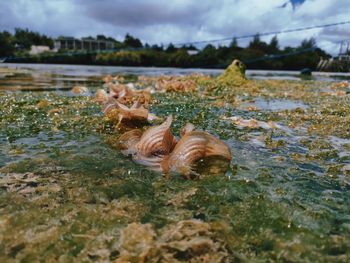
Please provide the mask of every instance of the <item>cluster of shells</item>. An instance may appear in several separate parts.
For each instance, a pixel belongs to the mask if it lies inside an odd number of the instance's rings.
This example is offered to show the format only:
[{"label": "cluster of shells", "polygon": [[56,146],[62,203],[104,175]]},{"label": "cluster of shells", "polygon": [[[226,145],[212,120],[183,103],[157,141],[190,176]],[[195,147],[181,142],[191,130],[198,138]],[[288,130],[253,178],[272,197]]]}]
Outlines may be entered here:
[{"label": "cluster of shells", "polygon": [[[198,175],[194,168],[198,162],[207,158],[217,158],[230,162],[231,158],[231,152],[228,146],[224,142],[205,131],[196,130],[193,124],[187,123],[181,130],[179,139],[172,132],[171,128],[173,116],[169,116],[159,125],[152,125],[152,122],[162,120],[148,110],[151,102],[151,93],[155,91],[150,88],[140,89],[136,89],[133,83],[125,84],[121,84],[121,77],[113,77],[109,76],[104,79],[105,83],[102,89],[97,90],[95,100],[102,105],[102,111],[108,119],[114,121],[118,130],[122,132],[117,141],[117,146],[124,155],[131,156],[134,162],[143,165],[152,170],[167,174],[177,173],[189,178]],[[191,91],[195,90],[195,83],[187,80],[182,81],[177,79],[167,78],[162,78],[157,81],[156,88],[156,92],[167,91]]]}]

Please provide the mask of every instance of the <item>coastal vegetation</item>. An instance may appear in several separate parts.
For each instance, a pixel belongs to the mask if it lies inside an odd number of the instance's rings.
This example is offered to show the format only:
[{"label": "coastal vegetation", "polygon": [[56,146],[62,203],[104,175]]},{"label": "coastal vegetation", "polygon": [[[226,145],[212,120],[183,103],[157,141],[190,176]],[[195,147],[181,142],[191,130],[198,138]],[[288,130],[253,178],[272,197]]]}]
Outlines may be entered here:
[{"label": "coastal vegetation", "polygon": [[167,46],[159,45],[150,45],[129,34],[126,35],[123,41],[119,41],[113,38],[102,35],[98,35],[96,39],[114,41],[116,49],[102,52],[97,52],[66,50],[59,50],[55,53],[51,52],[47,52],[33,56],[28,53],[31,45],[45,45],[53,48],[54,40],[50,37],[39,33],[17,28],[14,34],[5,31],[0,33],[0,57],[8,57],[7,62],[40,63],[75,64],[109,65],[126,66],[139,66],[197,68],[225,68],[231,63],[232,59],[238,59],[244,62],[249,69],[294,70],[299,70],[303,68],[315,69],[321,58],[327,58],[331,56],[318,47],[314,38],[305,39],[296,47],[288,47],[281,48],[276,35],[268,42],[262,41],[258,33],[245,48],[239,45],[235,38],[227,45],[216,46],[209,44],[201,48],[196,47],[190,44],[186,45],[175,45],[171,43]]}]

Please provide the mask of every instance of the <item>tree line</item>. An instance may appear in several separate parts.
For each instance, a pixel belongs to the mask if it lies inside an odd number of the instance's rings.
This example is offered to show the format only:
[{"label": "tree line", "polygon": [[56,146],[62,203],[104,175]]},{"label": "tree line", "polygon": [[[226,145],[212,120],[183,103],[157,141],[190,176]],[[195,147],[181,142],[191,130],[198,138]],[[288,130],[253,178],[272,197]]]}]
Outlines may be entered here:
[{"label": "tree line", "polygon": [[277,36],[272,37],[269,42],[262,41],[258,33],[249,43],[248,46],[244,47],[239,46],[237,40],[233,39],[229,45],[216,46],[209,44],[200,49],[192,45],[187,45],[177,46],[171,43],[168,46],[143,44],[141,40],[129,34],[121,41],[102,35],[97,35],[95,39],[114,41],[115,51],[100,53],[78,53],[73,56],[65,56],[66,51],[62,50],[55,53],[46,53],[35,56],[28,55],[28,51],[32,45],[46,45],[53,49],[54,41],[52,38],[42,34],[25,29],[16,28],[13,35],[6,31],[0,32],[0,57],[21,57],[15,62],[85,64],[131,66],[179,67],[224,68],[231,63],[233,59],[238,59],[244,62],[248,68],[253,69],[292,70],[299,70],[303,68],[315,69],[320,59],[331,57],[325,51],[317,47],[315,38],[305,39],[297,46],[293,47],[288,46],[281,49]]},{"label": "tree line", "polygon": [[0,57],[12,56],[21,51],[28,51],[32,45],[41,45],[48,46],[53,49],[54,43],[53,39],[43,34],[36,32],[31,31],[27,29],[15,28],[14,35],[7,31],[0,32]]}]

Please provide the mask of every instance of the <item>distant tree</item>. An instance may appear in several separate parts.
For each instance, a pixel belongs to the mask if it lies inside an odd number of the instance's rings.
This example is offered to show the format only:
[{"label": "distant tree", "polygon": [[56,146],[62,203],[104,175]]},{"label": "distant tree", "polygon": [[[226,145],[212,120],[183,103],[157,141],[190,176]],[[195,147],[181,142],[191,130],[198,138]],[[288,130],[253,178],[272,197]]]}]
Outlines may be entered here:
[{"label": "distant tree", "polygon": [[0,32],[0,57],[3,57],[12,55],[15,50],[14,44],[13,41],[14,40],[12,35],[9,32],[5,31],[4,32]]},{"label": "distant tree", "polygon": [[197,64],[197,66],[208,67],[216,67],[219,63],[218,57],[217,55],[217,51],[216,47],[211,44],[207,44],[201,52],[197,55],[195,59]]},{"label": "distant tree", "polygon": [[257,33],[252,40],[252,42],[251,40],[248,47],[252,49],[256,49],[260,47],[261,44],[260,35],[261,34]]},{"label": "distant tree", "polygon": [[20,28],[15,28],[15,39],[16,43],[20,48],[25,49],[29,49],[33,43],[33,38],[29,33],[28,29],[24,30]]},{"label": "distant tree", "polygon": [[170,64],[173,66],[180,67],[189,67],[193,64],[191,63],[192,59],[187,52],[187,51],[188,50],[180,48],[182,49],[178,49],[175,53],[171,54],[172,58],[171,56]]},{"label": "distant tree", "polygon": [[266,43],[260,40],[260,36],[259,34],[260,33],[256,34],[251,42],[250,42],[248,47],[251,49],[253,49],[258,51],[262,51],[263,53],[267,53],[268,47]]},{"label": "distant tree", "polygon": [[199,50],[192,44],[190,44],[187,48],[187,50]]},{"label": "distant tree", "polygon": [[295,48],[294,48],[290,46],[286,46],[283,50],[284,53],[287,53],[295,51]]},{"label": "distant tree", "polygon": [[82,37],[85,39],[91,40],[95,40],[95,38],[91,36],[86,36],[88,37]]},{"label": "distant tree", "polygon": [[115,38],[111,37],[108,37],[107,40],[109,41],[118,42]]},{"label": "distant tree", "polygon": [[188,50],[197,50],[197,49],[194,45],[190,44],[188,45],[183,45],[182,44],[181,49]]},{"label": "distant tree", "polygon": [[121,49],[125,47],[123,43],[118,41],[116,41],[114,45],[115,48],[117,49]]},{"label": "distant tree", "polygon": [[103,35],[97,35],[96,38],[98,40],[107,40],[107,37]]},{"label": "distant tree", "polygon": [[45,35],[42,35],[41,38],[41,45],[45,45],[51,47],[49,48],[53,48],[54,44],[54,43],[53,39]]},{"label": "distant tree", "polygon": [[235,52],[237,49],[237,47],[235,48],[228,46],[219,46],[216,51],[215,54],[217,58],[220,62],[220,64],[229,64],[232,62],[234,50]]},{"label": "distant tree", "polygon": [[211,45],[213,44],[208,44],[204,47],[203,51],[207,52],[210,51],[215,51],[216,50],[215,46]]},{"label": "distant tree", "polygon": [[229,46],[231,48],[237,48],[238,47],[238,43],[236,38],[233,38]]},{"label": "distant tree", "polygon": [[301,43],[300,48],[305,49],[309,48],[313,48],[316,47],[316,42],[315,38],[312,37],[308,39],[304,39]]},{"label": "distant tree", "polygon": [[143,47],[142,43],[138,38],[134,38],[134,37],[127,33],[124,40],[124,45],[127,47],[139,48]]},{"label": "distant tree", "polygon": [[163,51],[163,45],[159,46],[156,44],[155,44],[151,46],[151,49],[157,51]]},{"label": "distant tree", "polygon": [[175,52],[177,50],[173,44],[171,42],[166,49],[166,52],[171,53],[171,52]]},{"label": "distant tree", "polygon": [[277,53],[279,50],[279,45],[278,41],[277,36],[274,36],[270,41],[270,43],[268,45],[268,53],[271,54]]},{"label": "distant tree", "polygon": [[31,45],[45,45],[50,47],[51,49],[53,46],[53,40],[45,35],[42,35],[36,32],[30,31],[27,29],[15,28],[15,36],[14,34],[15,41],[18,46],[23,49],[30,49]]},{"label": "distant tree", "polygon": [[[118,49],[123,47],[123,43],[120,43],[122,42],[116,40],[116,39],[112,37],[108,37],[104,35],[97,35],[96,38],[98,40],[105,41],[109,41],[114,42],[114,47]],[[91,38],[90,36],[89,38]]]}]

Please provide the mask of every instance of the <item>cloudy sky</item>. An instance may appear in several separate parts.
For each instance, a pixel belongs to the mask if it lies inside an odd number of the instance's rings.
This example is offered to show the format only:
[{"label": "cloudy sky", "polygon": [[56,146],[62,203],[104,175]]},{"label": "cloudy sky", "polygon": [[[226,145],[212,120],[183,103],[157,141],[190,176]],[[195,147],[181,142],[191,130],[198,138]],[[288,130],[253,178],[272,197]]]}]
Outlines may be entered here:
[{"label": "cloudy sky", "polygon": [[[104,34],[122,40],[127,32],[151,44],[162,44],[166,45],[170,42],[177,43],[214,39],[273,31],[283,30],[350,20],[350,0],[204,0],[64,0],[0,0],[0,31],[5,30],[13,31],[15,27],[28,28],[55,37],[61,35],[65,35],[78,37],[91,35]],[[303,38],[315,37],[319,46],[334,54],[338,49],[337,41],[344,39],[350,39],[350,24],[346,25],[281,35],[278,36],[281,46],[299,44]],[[238,44],[245,45],[246,41],[241,40]],[[269,40],[271,36],[264,39]]]}]

